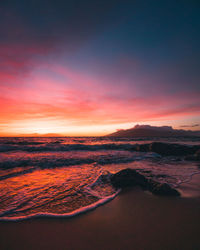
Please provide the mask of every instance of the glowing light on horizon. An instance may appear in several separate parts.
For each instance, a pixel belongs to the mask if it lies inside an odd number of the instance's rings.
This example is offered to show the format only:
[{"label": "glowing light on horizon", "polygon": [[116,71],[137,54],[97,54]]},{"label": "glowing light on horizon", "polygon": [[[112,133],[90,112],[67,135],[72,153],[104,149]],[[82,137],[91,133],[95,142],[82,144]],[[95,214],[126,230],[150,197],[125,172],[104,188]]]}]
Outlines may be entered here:
[{"label": "glowing light on horizon", "polygon": [[22,121],[14,122],[11,124],[7,124],[4,129],[0,130],[2,135],[6,135],[8,130],[10,135],[23,135],[25,136],[31,134],[45,135],[46,134],[56,134],[66,136],[100,136],[108,134],[113,132],[120,128],[126,129],[134,126],[136,124],[132,123],[107,124],[91,125],[70,125],[65,121],[44,120],[40,121],[36,120],[33,120],[29,119],[31,120],[26,120]]}]

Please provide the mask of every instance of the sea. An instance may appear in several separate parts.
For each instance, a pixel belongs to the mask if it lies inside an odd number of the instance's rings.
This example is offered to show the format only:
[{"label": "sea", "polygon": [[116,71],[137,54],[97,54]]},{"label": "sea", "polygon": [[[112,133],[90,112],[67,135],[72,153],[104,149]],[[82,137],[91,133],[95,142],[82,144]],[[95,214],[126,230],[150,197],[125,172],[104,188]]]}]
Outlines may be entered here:
[{"label": "sea", "polygon": [[199,138],[120,138],[94,137],[37,137],[33,138],[17,137],[2,138],[0,140],[0,221],[14,221],[37,217],[70,217],[93,209],[113,199],[122,191],[113,187],[110,182],[110,176],[123,169],[130,168],[134,169],[141,173],[147,177],[163,183],[167,183],[173,187],[177,188],[184,183],[190,182],[193,176],[200,173],[200,167],[198,162],[185,160],[184,157],[166,156],[164,157],[154,152],[140,152],[134,150],[135,146],[148,143],[157,142],[182,144],[191,146],[200,144]]}]

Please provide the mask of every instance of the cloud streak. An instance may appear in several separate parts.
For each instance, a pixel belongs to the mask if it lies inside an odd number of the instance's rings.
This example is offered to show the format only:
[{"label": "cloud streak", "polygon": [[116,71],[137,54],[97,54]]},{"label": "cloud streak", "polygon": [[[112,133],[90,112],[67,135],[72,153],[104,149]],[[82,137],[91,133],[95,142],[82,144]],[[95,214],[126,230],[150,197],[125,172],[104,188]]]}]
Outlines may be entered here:
[{"label": "cloud streak", "polygon": [[190,125],[182,125],[179,127],[186,128],[191,128],[200,127],[200,124],[192,124]]}]

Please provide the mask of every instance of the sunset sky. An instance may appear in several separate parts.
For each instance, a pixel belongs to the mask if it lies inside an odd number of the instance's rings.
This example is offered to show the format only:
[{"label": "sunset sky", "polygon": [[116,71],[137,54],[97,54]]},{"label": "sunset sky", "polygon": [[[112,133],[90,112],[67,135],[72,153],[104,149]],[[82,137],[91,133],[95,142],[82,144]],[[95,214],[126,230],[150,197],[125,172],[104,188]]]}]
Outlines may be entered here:
[{"label": "sunset sky", "polygon": [[169,125],[179,129],[185,129],[200,130],[200,14],[200,1],[188,0],[173,1],[133,0],[129,1],[115,0],[56,1],[46,0],[39,1],[23,0],[0,0],[0,136],[6,136],[53,133],[72,136],[97,135],[104,135],[119,129],[132,127],[136,124]]}]

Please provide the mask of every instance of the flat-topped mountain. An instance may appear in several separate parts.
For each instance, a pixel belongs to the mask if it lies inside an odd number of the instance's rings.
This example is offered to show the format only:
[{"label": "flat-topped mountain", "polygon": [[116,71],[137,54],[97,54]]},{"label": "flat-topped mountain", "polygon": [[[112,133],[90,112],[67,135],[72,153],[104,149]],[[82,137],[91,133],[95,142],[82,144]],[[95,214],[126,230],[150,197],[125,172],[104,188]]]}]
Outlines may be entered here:
[{"label": "flat-topped mountain", "polygon": [[111,137],[173,137],[192,136],[200,136],[200,131],[195,131],[179,129],[174,129],[170,126],[163,126],[159,127],[147,125],[136,125],[135,127],[128,129],[124,129],[118,130],[118,131],[108,135],[106,136]]}]

